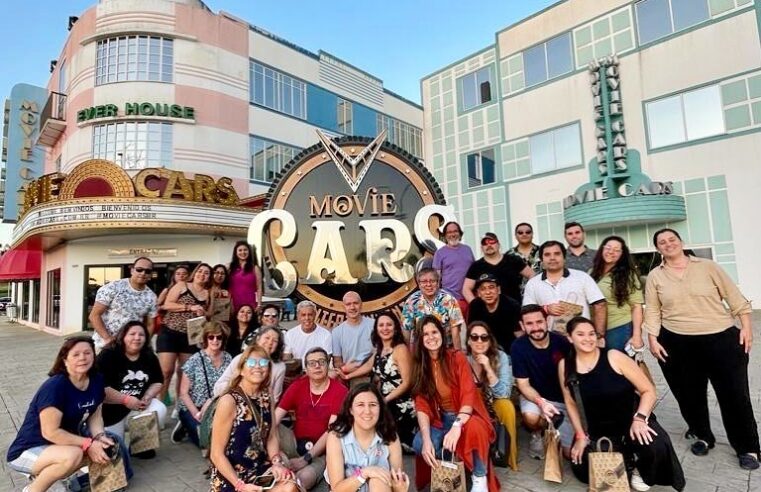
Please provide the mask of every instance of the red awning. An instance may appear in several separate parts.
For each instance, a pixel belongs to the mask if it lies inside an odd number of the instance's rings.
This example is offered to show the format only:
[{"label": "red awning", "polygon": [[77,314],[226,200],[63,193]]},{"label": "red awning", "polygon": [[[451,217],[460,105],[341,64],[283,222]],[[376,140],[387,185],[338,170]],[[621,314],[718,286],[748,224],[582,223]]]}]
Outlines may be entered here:
[{"label": "red awning", "polygon": [[0,256],[0,281],[39,279],[41,270],[42,252],[38,250],[23,250],[13,249]]}]

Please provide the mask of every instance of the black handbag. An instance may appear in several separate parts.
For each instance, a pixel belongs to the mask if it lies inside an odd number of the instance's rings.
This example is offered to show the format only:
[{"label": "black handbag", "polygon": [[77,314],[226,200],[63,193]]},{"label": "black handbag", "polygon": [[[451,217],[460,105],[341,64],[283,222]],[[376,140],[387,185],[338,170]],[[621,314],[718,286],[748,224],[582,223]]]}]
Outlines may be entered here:
[{"label": "black handbag", "polygon": [[508,462],[510,447],[510,440],[511,438],[505,427],[498,421],[493,421],[496,435],[495,441],[490,446],[490,450],[491,458],[495,466],[503,468],[507,468],[509,466]]}]

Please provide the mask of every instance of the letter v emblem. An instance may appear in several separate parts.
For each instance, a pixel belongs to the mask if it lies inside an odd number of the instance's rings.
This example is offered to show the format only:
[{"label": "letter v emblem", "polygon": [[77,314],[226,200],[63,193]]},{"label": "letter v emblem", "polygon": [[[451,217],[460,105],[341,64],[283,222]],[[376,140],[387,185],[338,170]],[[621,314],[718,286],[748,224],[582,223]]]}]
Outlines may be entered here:
[{"label": "letter v emblem", "polygon": [[326,151],[354,193],[356,193],[363,179],[385,140],[386,130],[384,129],[368,146],[363,148],[354,158],[348,155],[345,151],[326,135],[319,130],[316,131]]}]

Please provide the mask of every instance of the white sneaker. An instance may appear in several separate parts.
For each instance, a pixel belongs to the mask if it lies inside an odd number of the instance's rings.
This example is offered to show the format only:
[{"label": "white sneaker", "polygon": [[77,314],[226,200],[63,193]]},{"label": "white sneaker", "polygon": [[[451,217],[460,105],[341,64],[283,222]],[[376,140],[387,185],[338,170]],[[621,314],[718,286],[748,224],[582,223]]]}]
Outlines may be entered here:
[{"label": "white sneaker", "polygon": [[537,431],[532,433],[531,436],[529,448],[529,456],[534,459],[538,459],[540,460],[544,458],[544,441],[541,432]]},{"label": "white sneaker", "polygon": [[471,492],[488,492],[488,485],[487,476],[472,476],[472,483]]},{"label": "white sneaker", "polygon": [[640,492],[642,492],[650,490],[650,486],[645,483],[637,470],[636,469],[632,471],[632,476],[630,481],[630,485],[633,490]]},{"label": "white sneaker", "polygon": [[176,405],[173,410],[171,414],[171,419],[177,420],[179,417],[179,412],[178,405]]}]

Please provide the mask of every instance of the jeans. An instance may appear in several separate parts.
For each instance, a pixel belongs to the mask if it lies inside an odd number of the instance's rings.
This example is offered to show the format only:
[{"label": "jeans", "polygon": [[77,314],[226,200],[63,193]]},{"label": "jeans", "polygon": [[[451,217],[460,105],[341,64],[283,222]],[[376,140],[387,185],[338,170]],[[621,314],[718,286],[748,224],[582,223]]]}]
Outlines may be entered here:
[{"label": "jeans", "polygon": [[633,331],[633,326],[631,321],[629,323],[608,329],[605,334],[605,343],[607,349],[615,349],[624,352],[624,348],[628,340],[632,337]]},{"label": "jeans", "polygon": [[[120,452],[122,456],[125,472],[127,480],[130,480],[134,474],[133,470],[131,466],[130,453],[128,448],[123,438],[111,432],[106,431],[106,435],[111,439],[119,446]],[[84,430],[86,431],[81,434],[87,437],[91,437],[89,430]]]},{"label": "jeans", "polygon": [[190,413],[186,408],[180,408],[179,413],[179,419],[183,426],[187,432],[189,438],[193,444],[200,448],[199,433],[198,428],[200,424]]},{"label": "jeans", "polygon": [[[442,460],[443,441],[446,434],[451,428],[456,418],[456,414],[449,412],[442,412],[441,416],[442,428],[430,427],[430,435],[436,457]],[[472,476],[482,477],[487,475],[487,471],[486,465],[476,452],[473,452],[473,465]],[[422,454],[423,438],[421,433],[417,432],[413,441],[413,448],[418,455]]]}]

